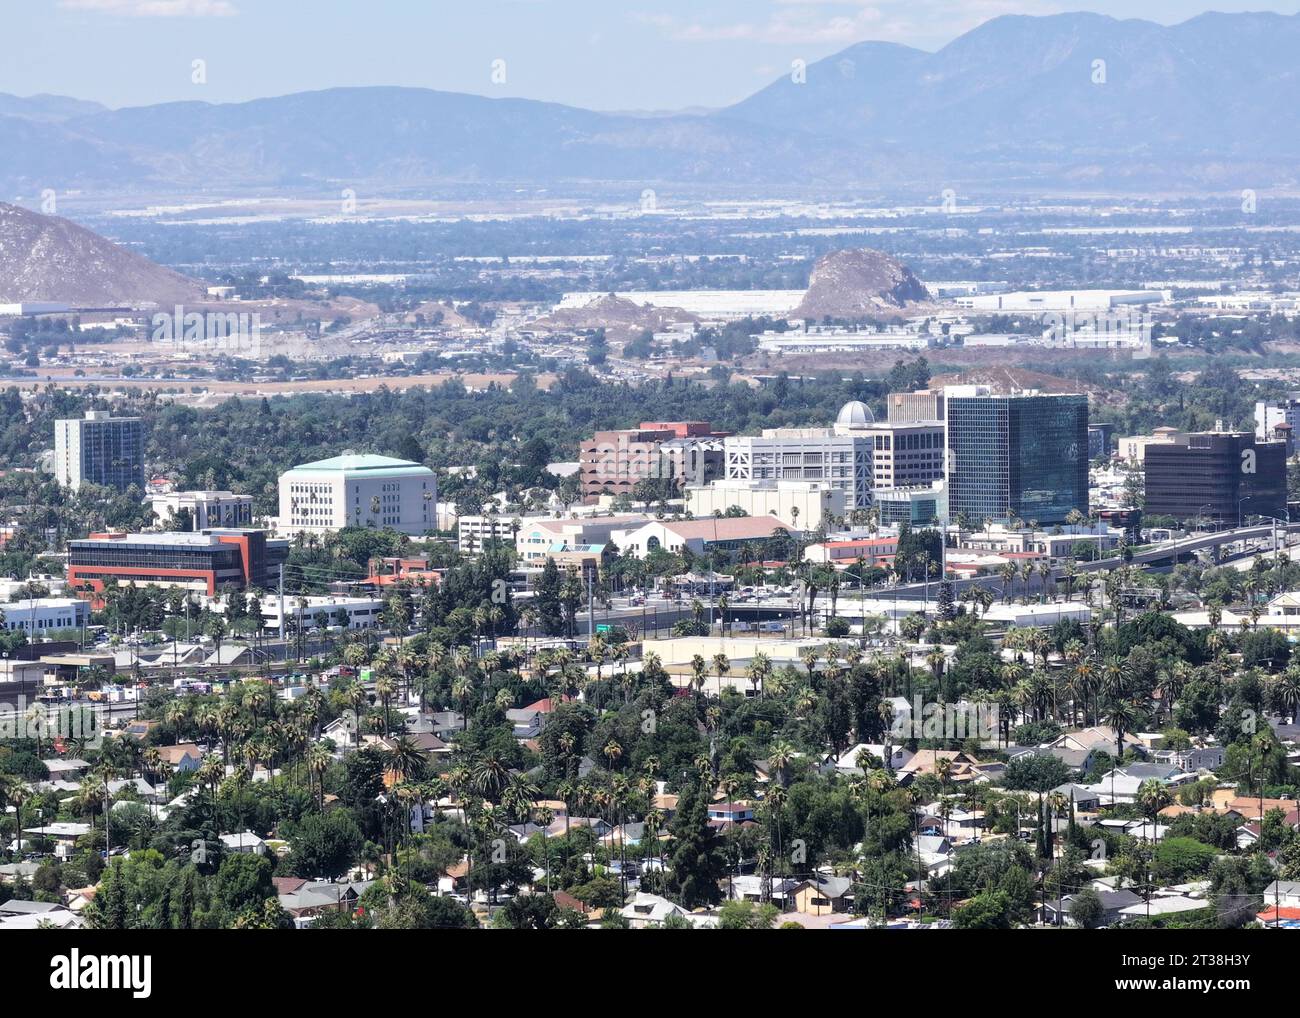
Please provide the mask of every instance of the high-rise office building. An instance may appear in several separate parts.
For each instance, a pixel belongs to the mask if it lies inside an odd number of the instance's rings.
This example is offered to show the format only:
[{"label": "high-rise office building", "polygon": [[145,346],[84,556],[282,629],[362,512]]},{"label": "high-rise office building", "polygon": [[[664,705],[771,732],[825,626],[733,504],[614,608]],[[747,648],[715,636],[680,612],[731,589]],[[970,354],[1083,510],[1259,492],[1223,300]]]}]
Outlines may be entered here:
[{"label": "high-rise office building", "polygon": [[1284,518],[1287,501],[1285,441],[1261,442],[1251,433],[1218,431],[1178,435],[1172,442],[1148,445],[1145,454],[1145,511],[1147,515],[1169,515],[1182,521],[1195,520],[1218,526],[1233,526],[1253,516]]},{"label": "high-rise office building", "polygon": [[55,425],[55,447],[54,466],[56,478],[60,484],[76,490],[88,483],[111,487],[124,491],[133,485],[143,494],[145,484],[143,424],[141,418],[115,418],[103,411],[87,411],[84,418],[56,420]]},{"label": "high-rise office building", "polygon": [[983,519],[1002,520],[1014,518],[1046,524],[1064,522],[1071,511],[1089,512],[1088,466],[1088,405],[1086,395],[1028,393],[996,396],[983,387],[967,386],[946,389],[946,425],[949,462],[948,483],[949,512],[953,516],[964,514],[977,525]]}]

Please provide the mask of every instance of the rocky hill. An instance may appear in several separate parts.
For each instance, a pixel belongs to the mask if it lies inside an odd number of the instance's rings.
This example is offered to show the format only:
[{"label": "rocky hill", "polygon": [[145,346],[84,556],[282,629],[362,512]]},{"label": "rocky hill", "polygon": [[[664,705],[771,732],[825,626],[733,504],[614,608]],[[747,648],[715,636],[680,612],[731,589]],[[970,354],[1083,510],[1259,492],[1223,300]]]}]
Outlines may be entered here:
[{"label": "rocky hill", "polygon": [[849,319],[894,314],[911,305],[929,301],[928,291],[907,266],[885,253],[870,249],[852,249],[831,252],[819,258],[811,272],[809,286],[803,300],[791,315],[817,321],[826,316]]},{"label": "rocky hill", "polygon": [[109,306],[152,302],[164,307],[204,299],[207,290],[202,283],[163,267],[65,219],[36,213],[21,207],[0,202],[0,303],[31,301],[57,301],[79,306]]},{"label": "rocky hill", "polygon": [[554,331],[582,331],[604,328],[610,339],[631,339],[645,330],[660,331],[674,323],[699,321],[698,317],[678,308],[661,308],[648,305],[638,305],[634,301],[609,293],[595,298],[582,307],[557,309],[531,323],[532,327]]}]

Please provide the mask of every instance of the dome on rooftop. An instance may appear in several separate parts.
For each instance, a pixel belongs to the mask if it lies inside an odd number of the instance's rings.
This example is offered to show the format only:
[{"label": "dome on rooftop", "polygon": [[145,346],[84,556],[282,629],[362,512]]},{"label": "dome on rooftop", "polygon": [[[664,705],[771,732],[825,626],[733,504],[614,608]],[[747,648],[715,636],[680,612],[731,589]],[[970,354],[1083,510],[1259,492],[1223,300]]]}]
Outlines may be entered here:
[{"label": "dome on rooftop", "polygon": [[866,404],[860,401],[850,401],[844,405],[840,411],[836,421],[837,426],[866,426],[874,423],[874,416]]}]

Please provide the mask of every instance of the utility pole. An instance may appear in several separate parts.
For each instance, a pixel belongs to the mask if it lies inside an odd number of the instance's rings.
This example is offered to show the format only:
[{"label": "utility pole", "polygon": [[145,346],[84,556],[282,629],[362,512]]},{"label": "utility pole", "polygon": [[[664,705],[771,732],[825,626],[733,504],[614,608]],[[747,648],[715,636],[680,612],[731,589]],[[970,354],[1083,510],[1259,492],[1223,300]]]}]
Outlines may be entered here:
[{"label": "utility pole", "polygon": [[278,567],[278,586],[279,608],[279,638],[283,645],[285,637],[285,616],[284,593],[284,567],[282,562]]}]

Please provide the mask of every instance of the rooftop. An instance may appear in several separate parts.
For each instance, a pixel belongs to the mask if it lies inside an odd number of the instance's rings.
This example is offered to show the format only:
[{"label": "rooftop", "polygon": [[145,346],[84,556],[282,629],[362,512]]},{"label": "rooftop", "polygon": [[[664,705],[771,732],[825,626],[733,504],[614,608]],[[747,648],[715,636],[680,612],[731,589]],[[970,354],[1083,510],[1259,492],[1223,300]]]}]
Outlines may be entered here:
[{"label": "rooftop", "polygon": [[369,454],[345,454],[296,466],[289,472],[354,473],[415,473],[432,475],[432,471],[420,464],[391,457]]}]

